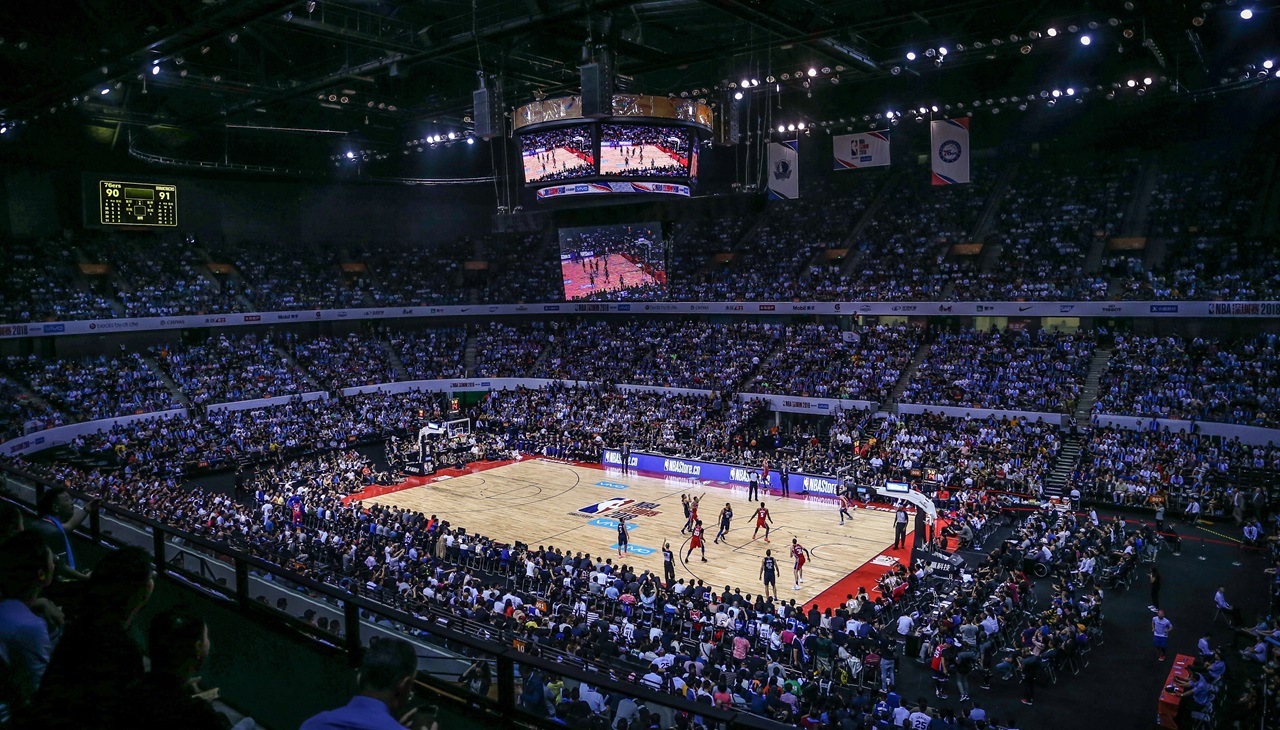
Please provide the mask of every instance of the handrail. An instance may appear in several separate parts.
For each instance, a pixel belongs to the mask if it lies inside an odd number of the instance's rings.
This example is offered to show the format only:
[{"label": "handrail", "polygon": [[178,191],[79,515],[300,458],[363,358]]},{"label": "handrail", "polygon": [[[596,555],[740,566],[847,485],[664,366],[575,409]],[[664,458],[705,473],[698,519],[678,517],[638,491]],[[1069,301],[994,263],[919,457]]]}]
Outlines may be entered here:
[{"label": "handrail", "polygon": [[[505,713],[517,710],[515,690],[516,665],[526,665],[601,689],[626,695],[652,704],[676,708],[708,719],[726,728],[749,728],[753,730],[781,730],[789,726],[739,710],[721,710],[692,702],[680,696],[664,694],[640,685],[614,679],[607,673],[549,660],[507,645],[472,636],[418,617],[400,609],[374,601],[267,561],[233,547],[160,522],[114,504],[99,503],[90,513],[88,535],[96,542],[105,542],[100,519],[103,512],[149,527],[154,535],[153,556],[157,575],[169,575],[173,569],[166,559],[166,537],[177,537],[184,542],[232,558],[237,579],[231,592],[242,605],[250,605],[249,569],[253,568],[342,603],[347,619],[344,623],[345,651],[352,666],[358,665],[363,649],[359,612],[363,610],[402,625],[496,659],[499,694],[498,709]],[[46,479],[10,464],[0,462],[0,471],[34,485],[38,501],[45,490],[58,486]],[[78,498],[91,501],[95,496],[67,486],[68,491]],[[532,716],[521,715],[521,722],[533,721]]]}]

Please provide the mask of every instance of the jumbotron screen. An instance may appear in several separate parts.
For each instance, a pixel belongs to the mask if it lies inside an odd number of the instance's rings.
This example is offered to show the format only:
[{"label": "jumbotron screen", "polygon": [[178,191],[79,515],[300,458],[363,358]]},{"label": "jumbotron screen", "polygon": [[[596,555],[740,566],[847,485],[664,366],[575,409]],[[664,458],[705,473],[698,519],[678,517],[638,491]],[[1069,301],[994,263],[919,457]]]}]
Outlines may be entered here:
[{"label": "jumbotron screen", "polygon": [[572,179],[596,175],[592,127],[583,125],[546,130],[522,135],[520,139],[525,183]]},{"label": "jumbotron screen", "polygon": [[690,177],[691,133],[687,128],[671,126],[602,124],[601,129],[601,158],[600,175],[605,176],[651,176]]},{"label": "jumbotron screen", "polygon": [[642,292],[666,291],[666,255],[661,222],[559,229],[563,281],[566,300],[587,299],[623,299]]}]

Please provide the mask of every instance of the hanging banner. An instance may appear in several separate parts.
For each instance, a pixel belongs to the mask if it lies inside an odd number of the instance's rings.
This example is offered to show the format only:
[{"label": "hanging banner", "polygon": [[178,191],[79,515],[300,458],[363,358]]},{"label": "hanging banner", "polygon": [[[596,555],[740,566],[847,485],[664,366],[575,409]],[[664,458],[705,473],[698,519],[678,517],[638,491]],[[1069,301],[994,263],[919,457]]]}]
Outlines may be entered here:
[{"label": "hanging banner", "polygon": [[798,140],[769,143],[768,160],[768,199],[797,199],[799,195],[798,170]]},{"label": "hanging banner", "polygon": [[970,182],[969,125],[970,120],[966,116],[962,118],[931,121],[932,175],[932,185],[946,185]]},{"label": "hanging banner", "polygon": [[833,136],[834,169],[838,170],[882,166],[888,166],[890,162],[890,130],[880,130],[863,133]]}]

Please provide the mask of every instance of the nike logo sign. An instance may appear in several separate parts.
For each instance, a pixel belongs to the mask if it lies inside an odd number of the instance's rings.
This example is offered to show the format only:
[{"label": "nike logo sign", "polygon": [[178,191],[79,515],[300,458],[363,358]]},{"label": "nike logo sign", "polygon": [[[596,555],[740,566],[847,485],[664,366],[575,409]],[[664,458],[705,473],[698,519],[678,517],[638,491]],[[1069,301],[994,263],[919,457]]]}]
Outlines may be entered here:
[{"label": "nike logo sign", "polygon": [[1018,307],[1018,311],[1023,312],[1023,311],[1027,311],[1033,307],[1028,306],[1026,307]]},{"label": "nike logo sign", "polygon": [[470,311],[470,308],[469,307],[468,307],[461,308],[460,312],[466,312]]}]

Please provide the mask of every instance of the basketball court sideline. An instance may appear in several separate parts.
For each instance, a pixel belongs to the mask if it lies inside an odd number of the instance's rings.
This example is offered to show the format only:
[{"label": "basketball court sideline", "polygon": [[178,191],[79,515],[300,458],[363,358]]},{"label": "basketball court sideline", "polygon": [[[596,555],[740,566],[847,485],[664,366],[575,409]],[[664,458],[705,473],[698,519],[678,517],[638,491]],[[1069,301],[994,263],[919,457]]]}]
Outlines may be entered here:
[{"label": "basketball court sideline", "polygon": [[[770,542],[765,543],[763,529],[753,541],[757,503],[748,503],[746,486],[692,479],[649,476],[537,458],[528,458],[514,463],[439,480],[363,500],[370,503],[392,505],[448,520],[453,526],[503,542],[543,546],[607,557],[662,576],[662,546],[667,541],[678,554],[676,579],[699,580],[717,588],[728,585],[754,595],[761,591],[760,564],[768,548],[779,563],[778,585],[781,598],[808,602],[893,545],[893,513],[858,509],[852,522],[840,527],[837,506],[832,498],[763,496],[773,520]],[[680,532],[684,524],[681,495],[702,496],[699,513],[705,533],[707,563],[696,550],[688,561],[682,560],[689,549],[689,536]],[[797,591],[793,586],[790,550],[792,537],[812,553],[804,569],[805,581]],[[727,501],[735,512],[726,543],[711,544],[718,530],[718,514]],[[625,558],[617,557],[617,515],[628,515],[630,550]]]}]

